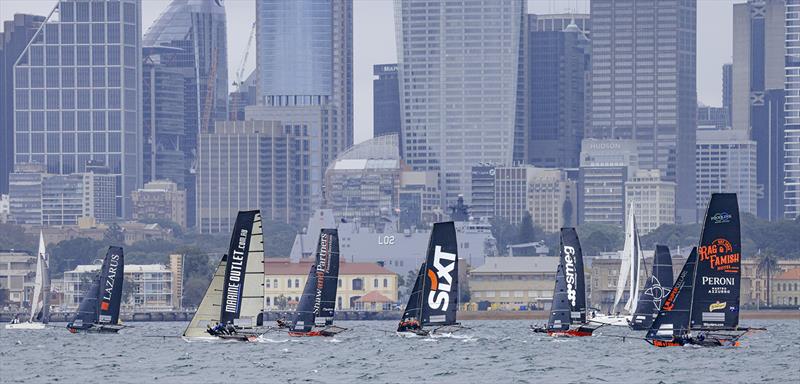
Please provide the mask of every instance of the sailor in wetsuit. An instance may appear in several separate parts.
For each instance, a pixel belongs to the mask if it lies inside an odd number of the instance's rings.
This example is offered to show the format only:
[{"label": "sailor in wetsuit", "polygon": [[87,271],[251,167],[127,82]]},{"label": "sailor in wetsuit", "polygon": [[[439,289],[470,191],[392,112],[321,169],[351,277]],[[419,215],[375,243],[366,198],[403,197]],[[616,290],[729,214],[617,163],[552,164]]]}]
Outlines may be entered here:
[{"label": "sailor in wetsuit", "polygon": [[234,326],[230,320],[225,327],[226,332],[230,335],[232,335],[236,333],[236,330]]},{"label": "sailor in wetsuit", "polygon": [[283,328],[287,327],[287,323],[285,319],[283,318],[279,318],[281,319],[277,319],[276,321],[278,328]]},{"label": "sailor in wetsuit", "polygon": [[410,331],[412,332],[420,329],[420,325],[418,321],[415,319],[407,319],[409,320],[401,321],[401,322],[398,328],[398,332],[406,332]]}]

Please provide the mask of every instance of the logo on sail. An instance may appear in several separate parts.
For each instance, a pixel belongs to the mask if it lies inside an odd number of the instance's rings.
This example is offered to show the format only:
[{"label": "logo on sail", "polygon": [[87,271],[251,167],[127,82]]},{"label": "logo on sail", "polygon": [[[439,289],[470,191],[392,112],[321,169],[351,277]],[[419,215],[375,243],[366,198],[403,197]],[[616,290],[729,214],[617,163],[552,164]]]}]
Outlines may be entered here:
[{"label": "logo on sail", "polygon": [[655,276],[651,276],[652,282],[651,286],[645,290],[644,294],[653,297],[652,302],[657,311],[659,308],[660,310],[662,301],[667,295],[669,291],[662,286],[659,281]]},{"label": "logo on sail", "polygon": [[[435,270],[428,268],[427,275],[431,282],[427,303],[430,308],[435,309],[440,309],[445,312],[449,306],[451,286],[453,279],[452,273],[456,265],[456,254],[442,251],[441,246],[437,245],[435,248],[433,264]],[[450,262],[445,265],[441,262],[444,260]]]},{"label": "logo on sail", "polygon": [[731,222],[730,221],[732,217],[733,216],[726,212],[718,212],[711,216],[710,219],[714,224],[719,224]]},{"label": "logo on sail", "polygon": [[727,306],[727,302],[721,302],[717,301],[716,303],[713,303],[709,305],[709,312],[714,312],[712,311],[723,309]]},{"label": "logo on sail", "polygon": [[108,267],[108,271],[103,289],[103,294],[102,301],[100,307],[104,311],[109,309],[112,293],[114,288],[117,275],[117,268],[119,265],[119,254],[115,253],[111,253],[109,260]]},{"label": "logo on sail", "polygon": [[734,253],[731,242],[723,238],[717,238],[709,245],[703,245],[698,248],[699,261],[707,261],[711,269],[724,272],[732,272],[734,273],[739,271],[740,253]]},{"label": "logo on sail", "polygon": [[237,248],[233,250],[229,267],[230,271],[228,275],[228,279],[225,302],[225,312],[230,313],[237,313],[239,309],[241,287],[243,283],[244,276],[243,276],[246,260],[246,249],[249,232],[247,229],[241,229],[238,241]]},{"label": "logo on sail", "polygon": [[316,292],[314,304],[314,314],[319,316],[322,303],[322,297],[324,285],[324,278],[326,273],[329,272],[329,258],[331,245],[330,236],[326,233],[322,233],[320,236],[320,245],[319,262],[316,268]]},{"label": "logo on sail", "polygon": [[670,311],[674,308],[675,300],[678,294],[682,288],[685,283],[686,277],[688,273],[687,271],[682,271],[675,283],[673,288],[670,291],[665,300],[663,307],[664,311]]},{"label": "logo on sail", "polygon": [[570,246],[565,246],[563,247],[565,271],[565,278],[567,286],[567,297],[570,302],[572,307],[576,307],[577,293],[576,285],[577,285],[575,269],[574,248]]}]

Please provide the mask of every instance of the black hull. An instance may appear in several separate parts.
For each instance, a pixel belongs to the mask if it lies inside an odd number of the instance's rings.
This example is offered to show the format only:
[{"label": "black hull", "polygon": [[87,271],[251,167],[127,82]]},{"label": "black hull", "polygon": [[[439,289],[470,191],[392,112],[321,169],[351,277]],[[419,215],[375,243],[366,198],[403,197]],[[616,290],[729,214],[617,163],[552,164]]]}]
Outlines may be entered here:
[{"label": "black hull", "polygon": [[125,327],[124,325],[93,324],[93,325],[87,328],[76,328],[68,327],[68,330],[72,333],[111,333],[115,334]]}]

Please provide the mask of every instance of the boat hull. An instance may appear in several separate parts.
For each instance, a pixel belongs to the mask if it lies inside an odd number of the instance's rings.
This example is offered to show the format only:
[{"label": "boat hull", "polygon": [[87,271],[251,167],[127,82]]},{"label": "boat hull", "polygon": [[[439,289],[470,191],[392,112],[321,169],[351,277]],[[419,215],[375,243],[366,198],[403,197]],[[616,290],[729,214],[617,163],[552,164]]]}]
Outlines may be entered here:
[{"label": "boat hull", "polygon": [[318,329],[313,329],[307,332],[303,332],[289,331],[288,335],[292,337],[333,337],[348,329],[346,328],[335,326],[329,326],[324,328]]},{"label": "boat hull", "polygon": [[720,347],[725,346],[732,347],[736,347],[740,346],[740,342],[733,339],[714,337],[707,337],[703,339],[700,339],[696,337],[691,337],[684,339],[662,340],[646,340],[652,345],[656,347],[678,347],[688,345],[694,345],[702,347]]},{"label": "boat hull", "polygon": [[42,330],[46,328],[46,326],[44,323],[32,322],[24,322],[26,323],[6,324],[4,329],[13,330]]},{"label": "boat hull", "polygon": [[72,333],[117,333],[126,326],[122,325],[98,324],[94,324],[87,328],[80,328],[68,327],[69,332]]},{"label": "boat hull", "polygon": [[601,324],[605,325],[616,326],[628,327],[631,321],[632,317],[630,316],[616,316],[598,315],[589,320],[593,323]]}]

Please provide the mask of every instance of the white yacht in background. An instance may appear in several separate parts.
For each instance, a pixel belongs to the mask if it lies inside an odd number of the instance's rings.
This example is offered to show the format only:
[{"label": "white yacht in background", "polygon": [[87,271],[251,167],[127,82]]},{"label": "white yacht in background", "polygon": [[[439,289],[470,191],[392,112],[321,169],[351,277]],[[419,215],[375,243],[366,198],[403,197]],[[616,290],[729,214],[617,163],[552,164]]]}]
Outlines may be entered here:
[{"label": "white yacht in background", "polygon": [[31,299],[31,310],[29,318],[24,322],[20,322],[16,319],[10,323],[5,325],[5,329],[28,330],[38,330],[45,329],[49,318],[48,298],[50,290],[49,269],[45,244],[42,233],[40,231],[39,247],[37,256],[36,271],[33,296]]},{"label": "white yacht in background", "polygon": [[[408,271],[418,269],[420,260],[424,259],[430,232],[430,228],[413,228],[404,230],[400,229],[399,218],[395,213],[384,216],[382,226],[368,227],[356,222],[345,222],[335,217],[332,209],[318,209],[312,216],[303,232],[296,236],[290,256],[294,262],[303,257],[311,257],[315,251],[320,228],[338,228],[340,244],[340,257],[345,262],[382,262],[383,266],[404,277]],[[486,257],[497,255],[496,241],[492,235],[490,222],[484,220],[471,219],[466,221],[456,221],[455,226],[458,239],[458,256],[472,267],[482,266]]]}]

